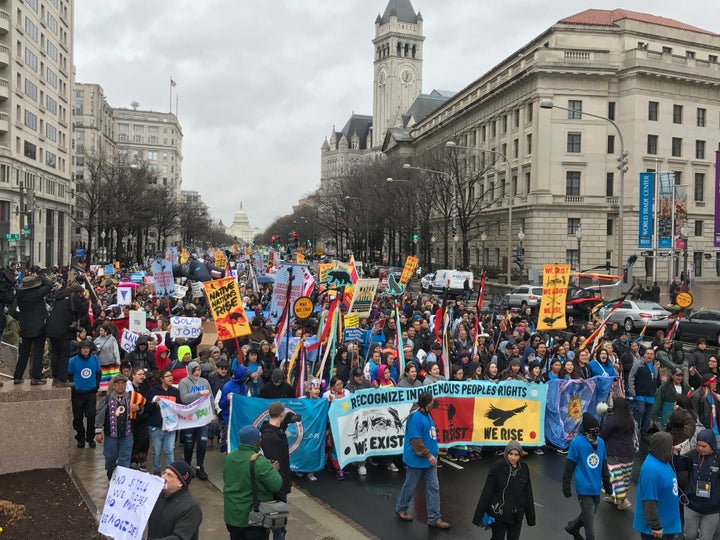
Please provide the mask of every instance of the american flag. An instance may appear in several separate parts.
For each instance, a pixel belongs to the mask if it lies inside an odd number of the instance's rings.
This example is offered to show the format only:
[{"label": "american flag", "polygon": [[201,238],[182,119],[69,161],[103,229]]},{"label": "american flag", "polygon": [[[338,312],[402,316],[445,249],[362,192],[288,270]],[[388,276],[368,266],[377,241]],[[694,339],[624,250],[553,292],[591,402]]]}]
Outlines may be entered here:
[{"label": "american flag", "polygon": [[177,86],[177,84],[171,77],[170,82],[170,84],[173,88]]}]

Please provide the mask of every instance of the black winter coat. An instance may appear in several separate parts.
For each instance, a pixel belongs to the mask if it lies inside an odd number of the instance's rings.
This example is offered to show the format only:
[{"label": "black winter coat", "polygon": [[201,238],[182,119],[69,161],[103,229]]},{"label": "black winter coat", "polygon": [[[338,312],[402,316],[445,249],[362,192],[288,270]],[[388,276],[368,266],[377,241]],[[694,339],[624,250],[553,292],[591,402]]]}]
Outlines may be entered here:
[{"label": "black winter coat", "polygon": [[270,424],[269,421],[265,421],[262,425],[260,430],[262,435],[261,446],[264,456],[271,461],[278,461],[279,465],[279,472],[282,479],[282,486],[276,495],[279,500],[287,501],[287,495],[291,490],[289,449],[285,430]]},{"label": "black winter coat", "polygon": [[536,520],[534,501],[530,473],[527,464],[521,460],[518,465],[518,470],[511,476],[511,465],[503,458],[495,463],[490,470],[475,511],[473,522],[477,527],[481,524],[483,515],[486,513],[497,521],[505,523],[520,523],[525,515],[529,526],[535,526]]},{"label": "black winter coat", "polygon": [[51,282],[44,276],[39,276],[42,281],[42,286],[24,290],[19,288],[16,291],[16,301],[19,312],[17,315],[20,325],[20,337],[27,338],[41,337],[45,335],[47,315],[47,310],[45,302],[45,298],[52,290]]},{"label": "black winter coat", "polygon": [[161,494],[156,502],[148,521],[148,540],[167,538],[181,538],[191,540],[199,540],[199,530],[202,520],[202,512],[200,506],[185,487],[167,497]]},{"label": "black winter coat", "polygon": [[52,301],[53,308],[47,322],[46,336],[51,338],[66,339],[72,339],[76,336],[76,332],[71,328],[72,324],[80,319],[88,310],[88,300],[80,295],[71,292],[69,288],[64,288],[55,293],[54,298],[47,298]]}]

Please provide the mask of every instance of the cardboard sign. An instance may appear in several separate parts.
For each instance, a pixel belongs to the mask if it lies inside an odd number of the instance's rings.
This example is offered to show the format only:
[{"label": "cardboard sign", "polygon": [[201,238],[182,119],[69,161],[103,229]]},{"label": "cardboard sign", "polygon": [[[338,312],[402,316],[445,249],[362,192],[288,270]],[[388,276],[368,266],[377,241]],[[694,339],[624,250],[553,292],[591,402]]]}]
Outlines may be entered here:
[{"label": "cardboard sign", "polygon": [[567,327],[566,316],[566,300],[570,274],[570,265],[566,264],[552,264],[543,266],[543,293],[539,311],[537,326],[537,331],[562,330]]},{"label": "cardboard sign", "polygon": [[129,313],[129,329],[130,331],[138,334],[143,333],[146,329],[146,313],[141,310],[131,310]]},{"label": "cardboard sign", "polygon": [[217,328],[218,338],[223,340],[243,337],[251,334],[251,329],[245,313],[237,281],[233,278],[223,278],[203,283],[213,317]]},{"label": "cardboard sign", "polygon": [[151,268],[155,282],[155,294],[161,297],[173,296],[175,289],[175,284],[173,276],[172,265],[169,259],[156,259],[151,263]]},{"label": "cardboard sign", "polygon": [[122,334],[120,346],[123,350],[129,353],[135,350],[137,342],[138,336],[139,335],[135,334],[127,329],[123,329]]},{"label": "cardboard sign", "polygon": [[203,290],[204,290],[202,282],[192,282],[192,298],[202,298],[203,296]]},{"label": "cardboard sign", "polygon": [[128,287],[118,287],[117,292],[117,305],[130,305],[132,301],[132,288]]},{"label": "cardboard sign", "polygon": [[98,532],[116,540],[140,540],[142,536],[153,508],[164,486],[164,480],[157,476],[120,466],[115,469],[109,485],[99,525]]},{"label": "cardboard sign", "polygon": [[354,314],[349,314],[345,315],[344,322],[345,320],[345,327],[349,329],[354,328],[358,328],[359,324],[359,315],[356,313],[352,313]]},{"label": "cardboard sign", "polygon": [[175,298],[184,299],[186,294],[188,290],[188,287],[186,286],[179,285],[175,285],[175,292],[171,295]]},{"label": "cardboard sign", "polygon": [[215,266],[221,269],[225,269],[228,264],[228,260],[223,251],[221,250],[217,250],[214,252]]},{"label": "cardboard sign", "polygon": [[417,266],[419,259],[413,256],[408,256],[400,278],[400,284],[406,285],[410,280]]},{"label": "cardboard sign", "polygon": [[195,317],[171,317],[170,337],[175,338],[180,337],[188,339],[193,339],[199,337],[201,333],[202,319]]}]

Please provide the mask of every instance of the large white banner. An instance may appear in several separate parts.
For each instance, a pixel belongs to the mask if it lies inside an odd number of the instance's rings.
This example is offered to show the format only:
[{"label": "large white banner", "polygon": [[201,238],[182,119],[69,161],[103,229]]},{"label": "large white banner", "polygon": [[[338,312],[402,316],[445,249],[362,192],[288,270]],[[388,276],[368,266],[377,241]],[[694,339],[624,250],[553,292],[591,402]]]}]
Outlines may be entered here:
[{"label": "large white banner", "polygon": [[286,302],[288,290],[289,277],[291,269],[293,278],[290,293],[290,305],[302,295],[304,279],[305,273],[309,272],[308,265],[302,264],[283,263],[274,276],[273,296],[269,309],[268,323],[272,325],[277,324],[283,313]]},{"label": "large white banner", "polygon": [[119,466],[115,470],[111,478],[99,524],[98,532],[115,540],[140,540],[142,536],[153,508],[164,486],[164,480],[158,476]]},{"label": "large white banner", "polygon": [[173,431],[201,427],[210,423],[213,417],[212,402],[211,396],[208,394],[188,405],[183,405],[164,399],[158,401],[163,419],[162,431]]}]

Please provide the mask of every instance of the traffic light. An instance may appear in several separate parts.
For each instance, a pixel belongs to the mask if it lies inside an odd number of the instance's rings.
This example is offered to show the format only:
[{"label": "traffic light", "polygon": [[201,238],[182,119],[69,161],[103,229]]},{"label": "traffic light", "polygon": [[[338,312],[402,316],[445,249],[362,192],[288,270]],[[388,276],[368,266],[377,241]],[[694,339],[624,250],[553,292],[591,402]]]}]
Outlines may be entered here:
[{"label": "traffic light", "polygon": [[412,239],[414,243],[417,243],[419,238],[418,234],[413,234],[413,235]]},{"label": "traffic light", "polygon": [[525,257],[524,256],[524,248],[520,247],[513,247],[513,262],[518,265],[521,270],[524,268]]}]

